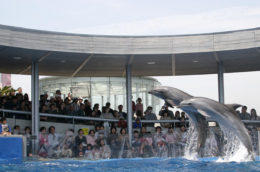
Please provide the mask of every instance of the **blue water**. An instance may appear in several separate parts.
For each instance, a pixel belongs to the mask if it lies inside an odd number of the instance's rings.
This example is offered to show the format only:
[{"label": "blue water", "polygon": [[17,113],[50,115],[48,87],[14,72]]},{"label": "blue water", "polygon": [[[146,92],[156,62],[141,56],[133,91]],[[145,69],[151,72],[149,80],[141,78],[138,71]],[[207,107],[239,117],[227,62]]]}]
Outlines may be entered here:
[{"label": "blue water", "polygon": [[22,163],[14,164],[0,164],[0,171],[8,172],[9,171],[14,171],[39,172],[44,171],[57,172],[62,171],[60,172],[93,171],[93,172],[100,171],[127,171],[131,172],[140,171],[146,172],[179,171],[238,171],[260,171],[260,157],[257,157],[256,161],[236,163],[236,162],[223,163],[219,163],[215,162],[217,158],[204,158],[197,161],[191,161],[186,159],[180,158],[166,158],[168,159],[160,158],[150,158],[144,159],[140,158],[130,159],[123,159],[101,160],[97,161],[75,160],[71,160],[65,159],[61,160],[39,161],[26,161]]}]

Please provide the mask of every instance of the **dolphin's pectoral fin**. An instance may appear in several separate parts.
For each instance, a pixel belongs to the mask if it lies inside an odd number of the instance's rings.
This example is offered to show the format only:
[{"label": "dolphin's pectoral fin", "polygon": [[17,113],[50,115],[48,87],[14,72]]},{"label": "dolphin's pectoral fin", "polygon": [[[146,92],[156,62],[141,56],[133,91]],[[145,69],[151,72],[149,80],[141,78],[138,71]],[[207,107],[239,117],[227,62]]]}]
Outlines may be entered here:
[{"label": "dolphin's pectoral fin", "polygon": [[169,106],[173,108],[175,105],[176,107],[176,105],[173,100],[169,99],[165,99],[165,103]]},{"label": "dolphin's pectoral fin", "polygon": [[211,117],[207,114],[208,113],[200,109],[197,110],[199,113],[200,114],[205,117]]}]

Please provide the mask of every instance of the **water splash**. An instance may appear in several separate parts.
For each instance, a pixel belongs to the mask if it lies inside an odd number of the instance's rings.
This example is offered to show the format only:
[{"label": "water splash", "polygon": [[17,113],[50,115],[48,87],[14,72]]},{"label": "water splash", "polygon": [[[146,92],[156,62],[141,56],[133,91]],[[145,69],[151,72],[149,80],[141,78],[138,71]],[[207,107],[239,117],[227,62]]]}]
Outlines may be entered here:
[{"label": "water splash", "polygon": [[190,124],[189,128],[187,132],[187,140],[186,145],[184,151],[184,158],[188,159],[189,160],[198,160],[198,153],[197,149],[198,145],[198,132],[196,128],[194,123],[190,120]]},{"label": "water splash", "polygon": [[222,154],[223,156],[216,161],[219,162],[229,162],[233,161],[238,162],[245,162],[252,161],[251,156],[244,145],[243,144],[235,134],[230,130],[229,129],[222,126],[220,126],[222,130],[224,136],[223,145],[223,150]]}]

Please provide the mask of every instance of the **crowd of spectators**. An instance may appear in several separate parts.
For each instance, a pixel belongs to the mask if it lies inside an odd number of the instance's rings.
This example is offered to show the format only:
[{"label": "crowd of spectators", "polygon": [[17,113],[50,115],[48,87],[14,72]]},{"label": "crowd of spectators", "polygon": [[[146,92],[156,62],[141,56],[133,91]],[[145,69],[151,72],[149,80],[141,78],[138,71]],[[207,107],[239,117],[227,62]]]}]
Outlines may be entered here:
[{"label": "crowd of spectators", "polygon": [[[114,158],[141,157],[150,157],[154,156],[163,157],[174,157],[183,155],[183,150],[186,143],[186,125],[185,121],[188,119],[185,113],[177,110],[174,112],[168,109],[168,106],[163,105],[157,116],[153,111],[153,107],[148,106],[145,111],[140,97],[136,102],[132,101],[133,119],[134,119],[133,126],[134,131],[133,134],[132,147],[130,147],[127,132],[127,114],[123,109],[123,105],[119,105],[117,110],[112,109],[109,102],[100,110],[99,104],[94,104],[93,109],[90,101],[79,98],[72,98],[71,93],[63,100],[61,97],[61,93],[58,89],[55,96],[48,99],[48,94],[40,95],[40,113],[47,113],[91,117],[109,119],[117,119],[118,121],[104,127],[104,123],[96,121],[81,121],[82,123],[90,125],[95,125],[95,130],[91,130],[86,134],[80,128],[76,135],[72,129],[68,130],[62,135],[56,133],[54,126],[49,127],[48,132],[44,126],[40,130],[38,155],[42,157],[83,157],[87,159]],[[12,92],[8,95],[0,95],[0,102],[1,108],[5,109],[27,111],[31,111],[31,103],[27,94],[23,94],[20,87],[16,93]],[[32,156],[31,130],[29,126],[25,127],[24,132],[21,132],[20,126],[16,125],[11,129],[7,122],[5,117],[2,117],[0,128],[0,134],[5,135],[18,134],[24,134],[27,139],[27,152],[28,156]],[[243,105],[241,113],[238,110],[237,112],[242,120],[260,120],[254,108],[250,113],[247,112],[247,107]],[[162,123],[154,129],[154,123],[142,123],[142,120],[157,120],[158,115],[161,120],[178,120],[177,124],[167,123]],[[41,120],[55,122],[59,121],[66,122],[70,121],[60,118],[53,118],[41,117]],[[24,117],[29,119],[30,115]]]},{"label": "crowd of spectators", "polygon": [[[102,107],[98,104],[94,104],[93,107],[89,100],[84,100],[81,98],[73,98],[70,93],[64,100],[62,98],[60,90],[57,90],[55,96],[48,98],[48,94],[40,95],[40,106],[39,111],[42,113],[46,113],[67,115],[80,116],[95,117],[107,119],[127,120],[127,114],[128,113],[124,112],[123,105],[119,105],[117,109],[112,109],[108,101],[105,106]],[[188,119],[184,112],[176,110],[174,114],[166,105],[162,107],[158,114],[153,113],[153,108],[150,106],[148,106],[145,111],[142,102],[142,98],[137,98],[136,102],[132,101],[133,118],[140,120],[156,120],[159,115],[160,119],[167,120],[179,120],[183,122]],[[18,88],[16,92],[15,91],[11,92],[7,95],[0,95],[0,108],[5,109],[27,111],[31,111],[31,100],[30,102],[28,94],[22,92],[22,88]],[[251,109],[251,113],[247,113],[247,107],[243,105],[241,114],[238,110],[238,113],[242,120],[260,120],[260,118],[257,114],[255,109]],[[55,118],[49,118],[41,116],[41,120],[46,120],[55,122],[60,121],[65,122],[70,120],[61,119]],[[25,116],[17,115],[16,114],[16,118],[23,118],[30,119],[30,115]],[[162,127],[167,128],[171,125],[164,123]],[[88,121],[87,124],[95,124],[97,123]],[[149,125],[153,127],[153,124],[146,124]],[[8,115],[13,115],[12,113]]]}]

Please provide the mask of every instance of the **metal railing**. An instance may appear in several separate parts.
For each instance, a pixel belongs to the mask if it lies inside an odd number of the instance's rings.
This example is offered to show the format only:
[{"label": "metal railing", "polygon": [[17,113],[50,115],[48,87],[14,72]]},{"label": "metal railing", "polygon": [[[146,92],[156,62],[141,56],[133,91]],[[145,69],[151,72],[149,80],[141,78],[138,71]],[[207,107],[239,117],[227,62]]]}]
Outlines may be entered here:
[{"label": "metal railing", "polygon": [[[116,119],[107,119],[96,117],[90,117],[84,116],[86,117],[81,116],[69,115],[58,114],[44,113],[39,113],[40,116],[49,117],[72,119],[73,119],[74,122],[75,118],[77,120],[86,120],[93,121],[110,122],[117,122],[120,120]],[[190,121],[186,120],[185,121],[175,120],[140,120],[140,122],[145,123],[178,123],[183,122],[187,123]],[[4,116],[6,112],[7,113],[18,114],[31,115],[31,112],[25,111],[14,110],[4,109],[0,109],[0,112],[4,112],[3,113]],[[258,124],[260,124],[260,119],[259,121],[251,120],[241,120],[245,123]],[[209,119],[206,121],[215,121],[210,119]]]}]

